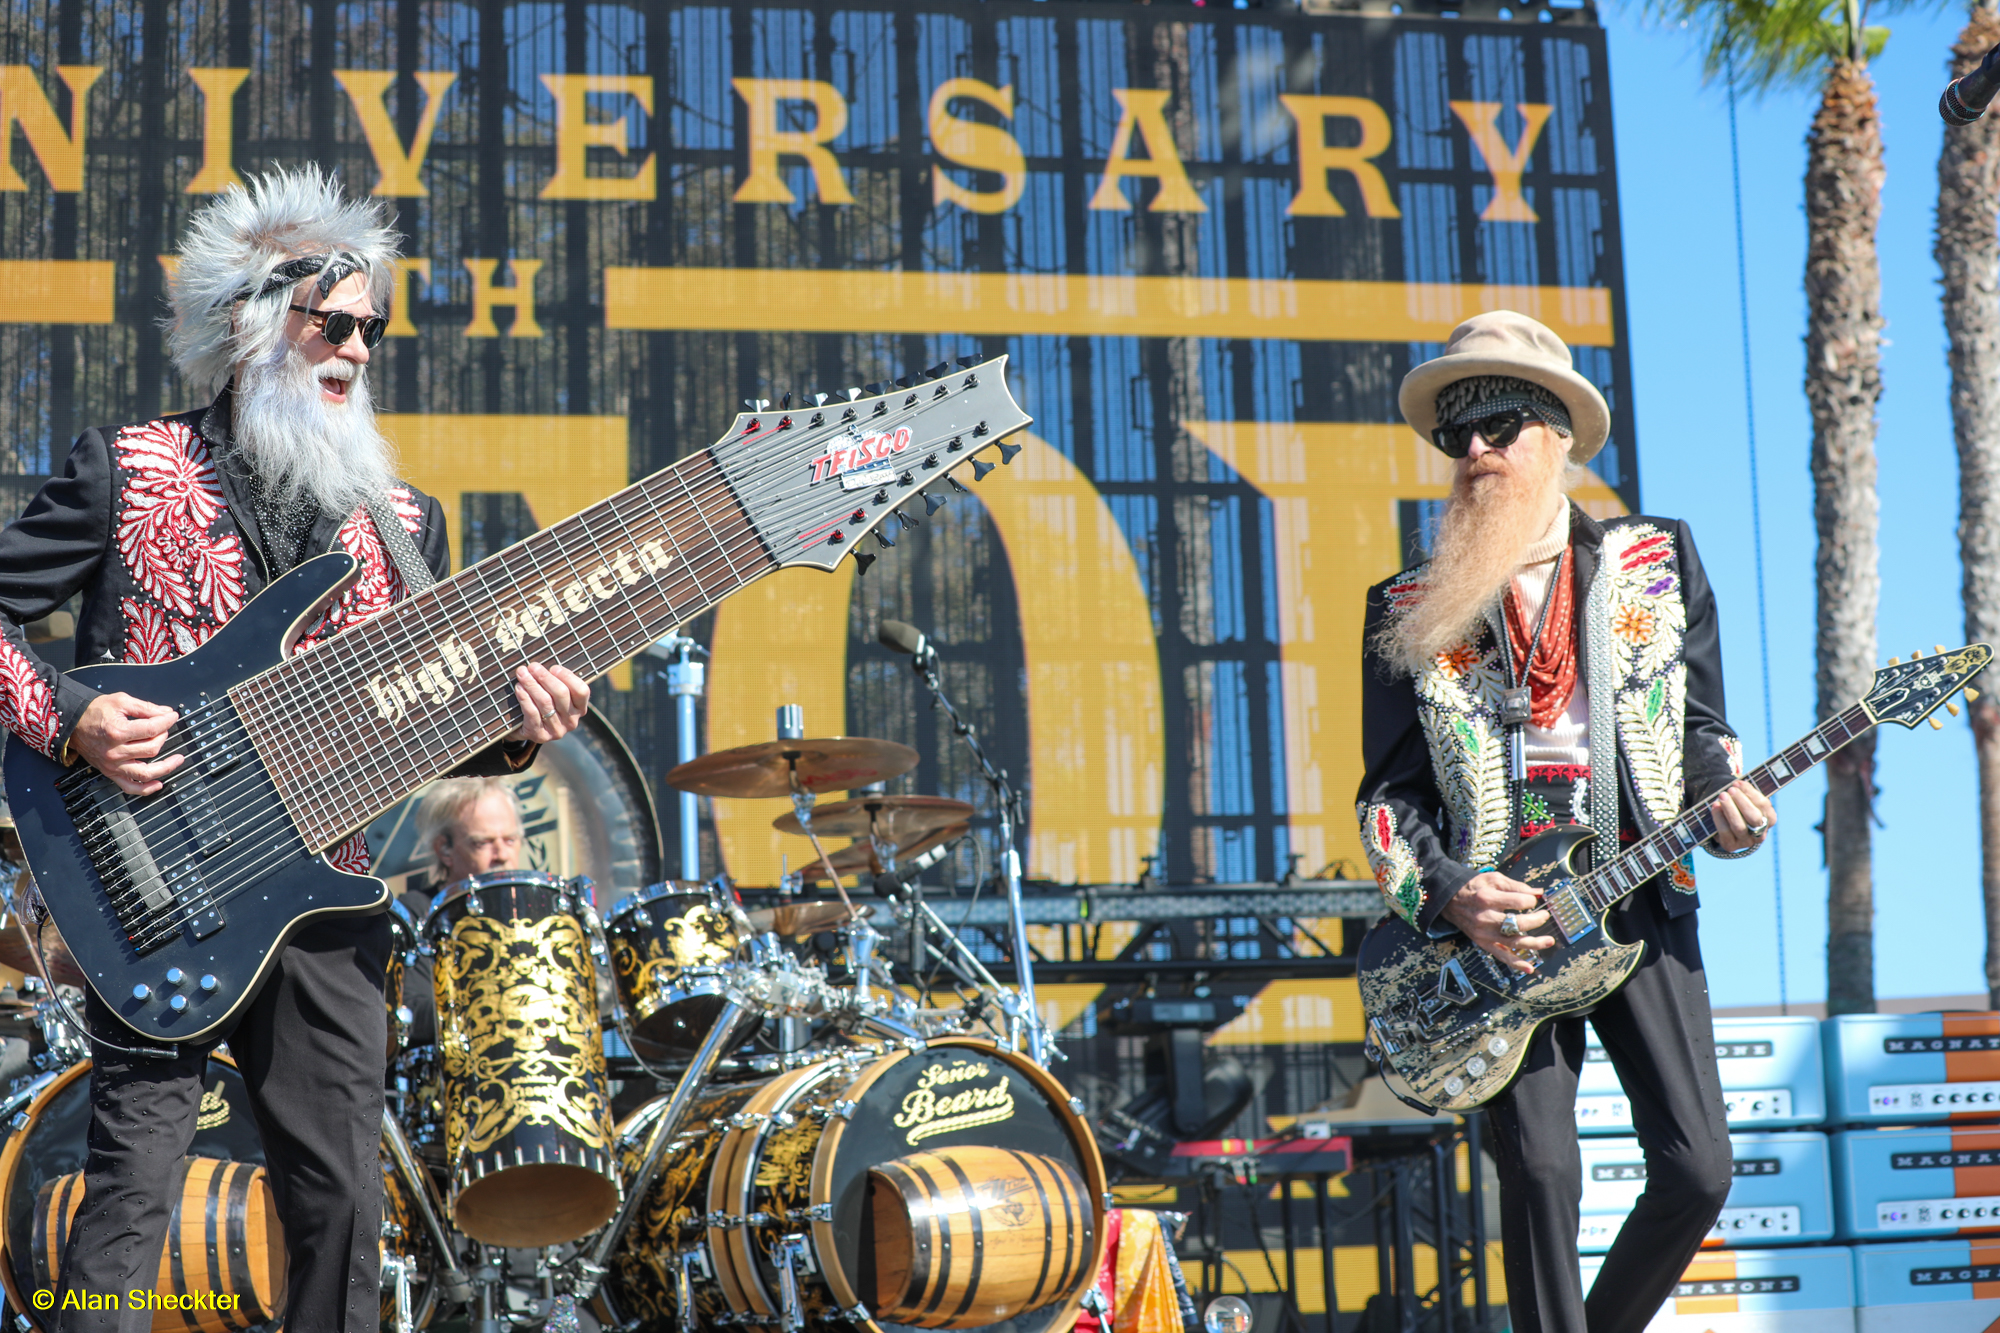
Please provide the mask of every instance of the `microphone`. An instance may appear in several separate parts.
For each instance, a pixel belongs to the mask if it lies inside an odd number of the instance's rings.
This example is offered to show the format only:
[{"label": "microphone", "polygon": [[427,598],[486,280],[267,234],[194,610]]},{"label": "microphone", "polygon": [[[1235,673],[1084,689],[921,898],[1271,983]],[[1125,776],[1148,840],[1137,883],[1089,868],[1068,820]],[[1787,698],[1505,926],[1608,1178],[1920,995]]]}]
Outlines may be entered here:
[{"label": "microphone", "polygon": [[965,835],[961,835],[928,850],[920,855],[901,862],[895,871],[875,875],[873,882],[874,891],[881,897],[894,901],[898,900],[904,888],[917,880],[925,870],[945,859]]},{"label": "microphone", "polygon": [[895,652],[911,655],[918,670],[924,670],[936,660],[937,654],[924,634],[914,626],[898,620],[883,620],[878,633],[878,643]]},{"label": "microphone", "polygon": [[1948,84],[1941,95],[1939,106],[1940,115],[1948,125],[1967,126],[1980,119],[2000,88],[2000,46],[1996,46],[1987,53],[1978,67]]}]

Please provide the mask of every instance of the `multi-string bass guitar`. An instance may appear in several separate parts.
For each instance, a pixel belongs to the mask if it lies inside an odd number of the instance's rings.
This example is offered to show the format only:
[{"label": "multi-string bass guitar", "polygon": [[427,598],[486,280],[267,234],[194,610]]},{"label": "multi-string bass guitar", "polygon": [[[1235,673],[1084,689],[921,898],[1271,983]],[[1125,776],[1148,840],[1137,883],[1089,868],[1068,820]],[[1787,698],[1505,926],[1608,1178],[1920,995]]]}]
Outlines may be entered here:
[{"label": "multi-string bass guitar", "polygon": [[[1639,965],[1643,945],[1619,943],[1609,932],[1609,909],[1716,833],[1708,802],[1702,802],[1604,863],[1579,874],[1573,858],[1596,835],[1584,825],[1560,826],[1523,841],[1498,869],[1542,893],[1556,946],[1537,955],[1540,966],[1531,976],[1505,969],[1459,935],[1435,940],[1390,914],[1365,935],[1358,956],[1359,988],[1368,1026],[1363,1050],[1378,1066],[1386,1064],[1409,1089],[1404,1099],[1433,1110],[1466,1111],[1492,1100],[1510,1085],[1537,1029],[1556,1018],[1587,1010],[1615,991]],[[1879,669],[1866,696],[1745,776],[1768,796],[1878,724],[1894,722],[1913,728],[1969,683],[1992,659],[1989,645],[1977,644]]]},{"label": "multi-string bass guitar", "polygon": [[[74,675],[99,691],[125,691],[180,713],[163,753],[186,756],[160,792],[135,799],[83,764],[66,769],[23,744],[6,746],[5,782],[25,853],[47,907],[93,990],[132,1030],[152,1041],[197,1040],[223,1024],[254,989],[286,939],[314,917],[378,910],[388,894],[382,880],[335,871],[323,855],[409,793],[503,737],[517,722],[512,673],[530,660],[563,665],[591,680],[753,581],[784,566],[832,569],[872,531],[883,547],[917,518],[898,507],[920,496],[933,512],[963,463],[980,479],[994,464],[973,456],[1030,423],[1005,387],[1005,358],[941,365],[879,392],[821,396],[776,410],[760,401],[711,446],[301,654],[290,651],[305,627],[358,576],[357,561],[344,553],[322,554],[276,580],[194,653],[162,665],[87,665]],[[1000,443],[1003,462],[1020,446]]]}]

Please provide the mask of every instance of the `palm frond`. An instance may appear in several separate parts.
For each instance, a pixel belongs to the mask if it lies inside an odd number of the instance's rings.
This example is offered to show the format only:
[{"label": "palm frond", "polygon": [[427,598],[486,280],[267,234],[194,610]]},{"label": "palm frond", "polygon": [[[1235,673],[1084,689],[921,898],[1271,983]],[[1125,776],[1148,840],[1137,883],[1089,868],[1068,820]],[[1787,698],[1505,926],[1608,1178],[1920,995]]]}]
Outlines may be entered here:
[{"label": "palm frond", "polygon": [[1888,37],[1888,28],[1868,25],[1868,18],[1913,8],[1940,8],[1940,0],[1641,0],[1645,16],[1665,26],[1685,29],[1700,43],[1705,78],[1732,77],[1739,88],[1754,92],[1816,84],[1829,63],[1843,59],[1865,62],[1879,55]]}]

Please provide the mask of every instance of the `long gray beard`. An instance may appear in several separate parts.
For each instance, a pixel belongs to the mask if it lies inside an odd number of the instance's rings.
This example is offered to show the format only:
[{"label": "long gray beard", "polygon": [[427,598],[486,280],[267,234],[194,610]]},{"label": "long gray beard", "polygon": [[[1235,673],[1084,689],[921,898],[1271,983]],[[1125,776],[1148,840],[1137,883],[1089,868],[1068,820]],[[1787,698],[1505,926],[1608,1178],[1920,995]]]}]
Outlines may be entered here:
[{"label": "long gray beard", "polygon": [[281,503],[309,495],[324,512],[344,518],[372,498],[384,495],[395,479],[393,450],[376,424],[364,372],[356,367],[344,405],[334,408],[321,401],[317,368],[293,345],[280,362],[246,367],[238,378],[235,396],[233,430],[236,442],[266,493]]}]

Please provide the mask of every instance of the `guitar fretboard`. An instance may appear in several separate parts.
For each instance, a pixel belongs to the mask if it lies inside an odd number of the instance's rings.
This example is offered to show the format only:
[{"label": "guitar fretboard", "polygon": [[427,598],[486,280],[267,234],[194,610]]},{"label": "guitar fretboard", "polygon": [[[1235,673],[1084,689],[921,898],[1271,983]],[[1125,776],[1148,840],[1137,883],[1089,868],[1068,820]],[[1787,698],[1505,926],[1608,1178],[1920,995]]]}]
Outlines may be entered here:
[{"label": "guitar fretboard", "polygon": [[[1702,802],[1622,851],[1616,858],[1578,878],[1575,888],[1597,915],[1602,913],[1646,882],[1671,867],[1674,862],[1715,835],[1716,829],[1711,800]],[[1858,703],[1829,719],[1793,745],[1778,753],[1744,777],[1759,791],[1770,796],[1876,724]]]},{"label": "guitar fretboard", "polygon": [[310,849],[329,849],[407,793],[503,737],[519,720],[512,673],[529,661],[564,665],[589,681],[773,568],[776,562],[707,449],[494,556],[230,690],[231,698]]}]

